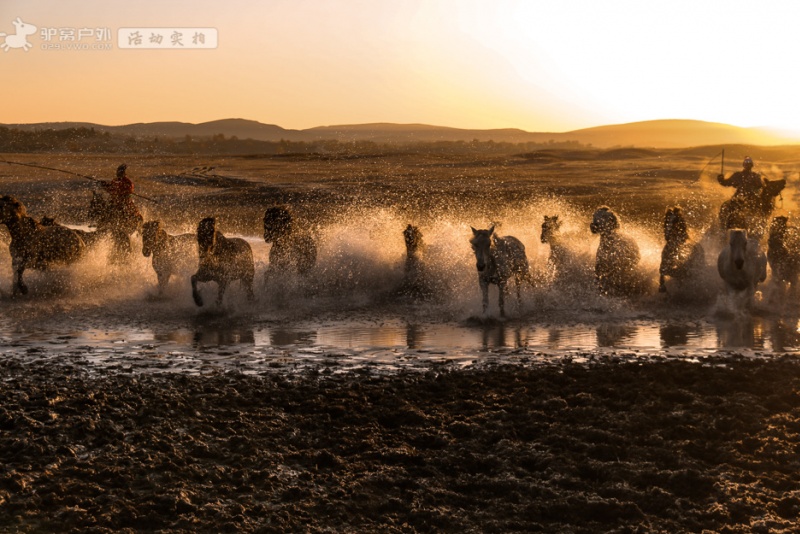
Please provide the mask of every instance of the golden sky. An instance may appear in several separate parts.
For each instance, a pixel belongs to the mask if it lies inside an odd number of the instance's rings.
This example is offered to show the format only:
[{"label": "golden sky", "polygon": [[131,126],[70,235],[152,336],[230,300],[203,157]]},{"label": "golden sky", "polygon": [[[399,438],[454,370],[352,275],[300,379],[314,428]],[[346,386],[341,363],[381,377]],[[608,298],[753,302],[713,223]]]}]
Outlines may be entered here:
[{"label": "golden sky", "polygon": [[[421,123],[466,128],[519,128],[530,131],[564,131],[606,124],[673,118],[800,130],[800,74],[797,68],[800,1],[570,0],[200,0],[0,0],[0,32],[15,36],[17,17],[38,29],[23,39],[32,46],[26,51],[2,36],[12,47],[0,53],[0,123],[83,121],[112,125],[159,121],[201,122],[225,118],[245,118],[292,128],[376,122]],[[118,40],[122,28],[214,28],[219,42],[214,49],[122,49]],[[100,39],[88,29],[106,29],[111,38]]]}]

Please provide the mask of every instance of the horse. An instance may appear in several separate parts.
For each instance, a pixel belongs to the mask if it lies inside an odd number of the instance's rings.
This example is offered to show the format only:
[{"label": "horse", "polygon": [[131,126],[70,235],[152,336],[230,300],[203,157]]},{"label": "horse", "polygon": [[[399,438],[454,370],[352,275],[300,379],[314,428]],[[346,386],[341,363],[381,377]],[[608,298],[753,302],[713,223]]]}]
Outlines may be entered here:
[{"label": "horse", "polygon": [[197,265],[198,260],[197,245],[197,238],[195,234],[190,233],[171,235],[164,230],[163,225],[160,221],[147,221],[142,228],[142,256],[147,257],[152,256],[152,266],[157,275],[158,283],[158,294],[162,295],[172,275],[187,269],[190,264]]},{"label": "horse", "polygon": [[482,292],[482,308],[485,315],[488,305],[488,288],[490,283],[498,286],[499,294],[499,308],[501,317],[505,316],[504,305],[505,297],[508,287],[508,281],[513,278],[516,284],[517,300],[521,304],[521,281],[529,279],[529,264],[524,245],[516,238],[512,236],[498,237],[494,232],[494,225],[487,229],[476,230],[472,227],[473,236],[470,242],[476,258],[476,265],[479,285]]},{"label": "horse", "polygon": [[607,206],[602,206],[595,211],[590,227],[591,233],[600,235],[600,242],[596,253],[595,264],[595,279],[602,294],[614,295],[630,293],[637,285],[635,277],[635,272],[640,260],[640,253],[638,245],[634,239],[621,233],[619,219],[615,213]]},{"label": "horse", "polygon": [[671,277],[681,282],[687,279],[705,265],[705,254],[703,246],[690,238],[683,210],[679,206],[666,209],[663,225],[665,244],[662,250],[659,272],[659,292],[666,292],[666,278]]},{"label": "horse", "polygon": [[719,254],[717,264],[718,272],[725,284],[725,288],[728,295],[736,294],[745,296],[750,303],[755,293],[756,286],[767,279],[767,258],[760,249],[757,238],[749,238],[746,229],[730,229],[728,233],[728,243]]},{"label": "horse", "polygon": [[203,306],[203,300],[196,285],[200,282],[218,282],[217,306],[221,305],[226,288],[230,282],[239,280],[247,292],[248,300],[254,300],[253,285],[255,267],[252,250],[249,244],[242,238],[228,238],[216,229],[216,218],[208,217],[200,221],[197,228],[197,239],[199,258],[199,264],[197,272],[191,277],[192,295],[197,306]]},{"label": "horse", "polygon": [[566,266],[574,260],[574,254],[566,245],[562,240],[561,231],[562,221],[559,220],[558,215],[550,216],[545,215],[541,228],[540,240],[542,244],[548,244],[550,247],[550,253],[548,257],[548,265],[554,274],[558,274]]},{"label": "horse", "polygon": [[773,180],[765,179],[764,185],[755,201],[750,201],[736,196],[722,203],[719,212],[719,222],[723,230],[736,229],[745,229],[750,237],[760,238],[767,231],[767,222],[774,208],[776,198],[786,186],[786,179]]},{"label": "horse", "polygon": [[800,275],[800,232],[796,227],[788,225],[788,218],[784,216],[773,217],[769,230],[767,258],[773,277],[778,281],[789,285],[793,290],[797,289],[798,276]]},{"label": "horse", "polygon": [[110,201],[107,196],[94,189],[88,212],[88,218],[96,228],[99,235],[110,235],[114,246],[114,258],[118,259],[130,255],[132,251],[130,240],[130,235],[141,230],[144,220],[142,215],[133,203],[126,204],[121,208]]},{"label": "horse", "polygon": [[11,236],[9,250],[12,260],[13,281],[12,295],[27,294],[28,289],[23,280],[23,272],[27,269],[45,270],[52,266],[72,264],[84,257],[86,245],[78,233],[61,225],[44,226],[26,214],[26,207],[13,197],[6,195],[0,198],[0,224],[6,225]]},{"label": "horse", "polygon": [[102,236],[102,234],[96,231],[88,231],[74,228],[70,228],[57,222],[54,217],[45,216],[40,219],[40,224],[43,226],[58,226],[70,229],[79,235],[84,242],[86,246],[90,248],[97,244]]},{"label": "horse", "polygon": [[289,270],[305,276],[315,266],[317,258],[317,247],[314,237],[307,231],[296,227],[292,213],[284,206],[272,206],[265,211],[263,222],[264,228],[264,239],[266,243],[272,243],[269,255],[269,267],[267,273],[277,270],[283,272]]},{"label": "horse", "polygon": [[427,298],[433,296],[437,291],[436,283],[429,275],[426,270],[423,259],[425,247],[422,233],[418,227],[410,224],[402,231],[406,250],[403,280],[397,291],[398,296],[417,298]]}]

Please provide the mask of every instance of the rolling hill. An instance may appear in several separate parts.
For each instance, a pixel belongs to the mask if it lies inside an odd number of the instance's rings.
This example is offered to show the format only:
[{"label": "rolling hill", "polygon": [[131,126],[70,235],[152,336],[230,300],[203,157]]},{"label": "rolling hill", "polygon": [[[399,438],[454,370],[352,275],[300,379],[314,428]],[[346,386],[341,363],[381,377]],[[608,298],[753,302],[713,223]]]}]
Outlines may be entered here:
[{"label": "rolling hill", "polygon": [[623,147],[664,148],[678,148],[707,145],[741,144],[758,145],[780,145],[800,143],[800,134],[757,128],[743,128],[725,124],[691,120],[657,120],[602,126],[566,132],[530,132],[518,129],[465,129],[419,124],[404,124],[382,123],[322,126],[301,130],[293,130],[245,119],[224,119],[196,124],[180,122],[158,122],[111,126],[82,122],[62,122],[23,124],[6,124],[1,126],[26,130],[62,129],[83,127],[122,135],[182,138],[186,136],[205,137],[221,134],[227,137],[277,142],[281,140],[310,142],[330,139],[344,142],[371,141],[378,143],[404,143],[471,140],[519,143],[557,143],[571,141],[600,148]]}]

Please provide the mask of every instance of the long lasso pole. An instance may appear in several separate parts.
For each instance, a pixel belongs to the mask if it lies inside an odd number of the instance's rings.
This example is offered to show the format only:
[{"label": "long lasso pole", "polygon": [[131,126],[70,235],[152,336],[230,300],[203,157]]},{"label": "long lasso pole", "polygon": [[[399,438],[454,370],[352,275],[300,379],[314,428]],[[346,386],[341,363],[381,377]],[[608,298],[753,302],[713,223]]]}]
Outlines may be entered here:
[{"label": "long lasso pole", "polygon": [[[13,165],[17,165],[54,171],[69,174],[93,181],[98,183],[102,181],[92,176],[82,174],[62,169],[35,164],[24,163],[5,160],[0,160],[0,163],[4,163]],[[160,203],[156,200],[137,193],[131,193],[132,195],[149,201],[157,204]]]}]

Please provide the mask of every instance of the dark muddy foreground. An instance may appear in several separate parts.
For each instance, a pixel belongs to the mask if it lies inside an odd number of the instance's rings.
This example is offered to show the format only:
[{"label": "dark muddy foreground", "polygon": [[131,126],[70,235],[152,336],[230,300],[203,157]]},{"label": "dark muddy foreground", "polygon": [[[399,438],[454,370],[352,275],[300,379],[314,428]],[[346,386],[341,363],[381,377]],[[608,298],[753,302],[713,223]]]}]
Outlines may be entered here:
[{"label": "dark muddy foreground", "polygon": [[228,373],[203,376],[115,373],[94,374],[88,366],[1,361],[0,418],[0,530],[14,532],[198,532],[688,532],[775,532],[795,530],[800,506],[800,366],[786,357],[771,360],[643,363],[604,361],[599,365],[519,366],[381,374],[368,370],[339,374],[322,371],[293,375],[281,372],[252,376]]}]

